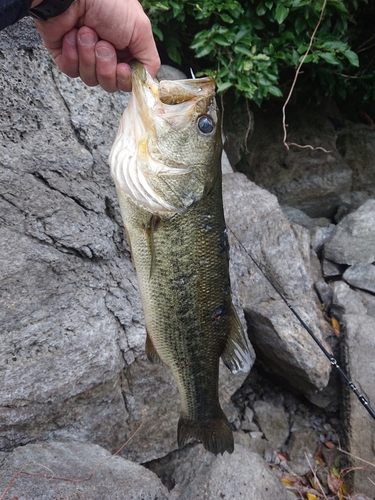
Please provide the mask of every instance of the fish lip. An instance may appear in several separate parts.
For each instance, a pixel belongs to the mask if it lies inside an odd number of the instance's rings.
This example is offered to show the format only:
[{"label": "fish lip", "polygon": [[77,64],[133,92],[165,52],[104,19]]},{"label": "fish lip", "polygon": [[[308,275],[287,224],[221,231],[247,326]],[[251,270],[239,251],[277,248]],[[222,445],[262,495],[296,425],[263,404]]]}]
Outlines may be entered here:
[{"label": "fish lip", "polygon": [[[154,111],[159,110],[159,114],[164,114],[167,107],[182,104],[186,105],[190,100],[192,107],[199,105],[199,101],[207,101],[207,98],[215,97],[215,80],[211,77],[205,77],[197,79],[163,80],[159,81],[151,77],[143,65],[138,60],[132,60],[130,64],[132,71],[132,92],[136,101],[145,103],[147,108],[152,107]],[[148,111],[145,109],[139,109],[139,111]]]}]

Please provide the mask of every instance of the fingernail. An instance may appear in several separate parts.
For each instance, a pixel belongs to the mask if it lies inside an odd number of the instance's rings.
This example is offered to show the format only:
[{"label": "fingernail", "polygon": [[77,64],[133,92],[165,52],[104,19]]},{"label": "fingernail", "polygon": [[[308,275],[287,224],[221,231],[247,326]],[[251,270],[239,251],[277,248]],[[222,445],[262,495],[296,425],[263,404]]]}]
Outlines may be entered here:
[{"label": "fingernail", "polygon": [[76,45],[77,41],[77,35],[76,31],[70,31],[66,36],[66,37],[70,44],[75,45]]},{"label": "fingernail", "polygon": [[101,59],[106,60],[110,60],[113,56],[113,51],[109,48],[104,46],[100,46],[96,48],[96,56]]},{"label": "fingernail", "polygon": [[81,44],[87,47],[91,47],[95,44],[97,40],[95,35],[91,33],[85,33],[79,35],[79,40]]}]

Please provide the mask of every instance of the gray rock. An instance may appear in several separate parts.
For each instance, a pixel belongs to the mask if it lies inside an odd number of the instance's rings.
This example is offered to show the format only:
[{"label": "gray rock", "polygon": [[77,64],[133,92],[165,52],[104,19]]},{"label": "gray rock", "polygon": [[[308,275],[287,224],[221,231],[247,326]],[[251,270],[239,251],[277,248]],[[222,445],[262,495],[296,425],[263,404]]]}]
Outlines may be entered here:
[{"label": "gray rock", "polygon": [[314,251],[318,253],[322,250],[326,242],[329,238],[334,230],[335,226],[334,224],[330,224],[329,226],[325,227],[321,227],[317,226],[317,227],[311,229],[310,234],[311,232],[311,246]]},{"label": "gray rock", "polygon": [[[347,370],[356,386],[374,408],[375,404],[375,388],[374,383],[375,375],[374,356],[375,350],[374,327],[374,317],[369,315],[351,314],[345,314],[343,321],[345,336],[345,346]],[[359,402],[356,396],[346,387],[348,397],[344,398],[345,412],[347,419],[347,427],[346,425],[348,447],[352,457],[353,466],[359,468],[354,472],[353,487],[354,491],[358,491],[371,497],[375,497],[375,472],[373,467],[363,469],[363,460],[375,464],[374,442],[375,424],[366,410]]]},{"label": "gray rock", "polygon": [[163,64],[162,64],[156,76],[159,81],[164,80],[172,80],[185,79],[187,78],[186,74],[181,71],[180,70],[169,65]]},{"label": "gray rock", "polygon": [[280,449],[286,441],[289,435],[289,424],[288,417],[282,405],[275,405],[266,401],[255,401],[253,404],[253,408],[255,413],[256,419],[267,440],[274,449]]},{"label": "gray rock", "polygon": [[343,275],[343,279],[352,286],[375,293],[375,266],[372,264],[355,264],[347,269]]},{"label": "gray rock", "polygon": [[286,450],[289,456],[290,460],[288,464],[291,470],[298,475],[304,476],[314,468],[315,462],[313,458],[318,445],[315,431],[310,428],[302,428],[292,433]]},{"label": "gray rock", "polygon": [[358,123],[348,123],[346,127],[341,131],[337,140],[337,147],[343,157],[353,173],[353,191],[365,191],[375,193],[375,179],[374,175],[375,167],[375,129],[366,125]]},{"label": "gray rock", "polygon": [[[155,474],[143,467],[117,456],[113,457],[109,452],[98,446],[88,443],[66,442],[51,442],[32,444],[17,448],[13,452],[3,454],[0,470],[0,494],[9,486],[6,497],[21,500],[65,500],[81,498],[89,500],[105,499],[154,500],[168,499],[168,491]],[[36,475],[19,474],[10,486],[11,479],[22,470]]]},{"label": "gray rock", "polygon": [[[115,452],[139,425],[145,412],[145,424],[123,453],[138,462],[163,456],[176,447],[176,427],[179,409],[177,389],[168,368],[147,362],[144,355],[145,328],[139,293],[107,160],[128,95],[123,93],[109,94],[98,88],[88,88],[78,79],[70,79],[59,71],[42,45],[31,19],[24,19],[1,33],[0,44],[2,71],[0,75],[0,132],[2,149],[0,167],[0,266],[1,281],[0,302],[0,450],[37,440],[58,439],[90,440]],[[221,396],[224,406],[247,374],[231,375],[226,368],[220,372]]]},{"label": "gray rock", "polygon": [[324,250],[325,258],[339,264],[346,264],[351,265],[359,263],[371,263],[375,261],[375,200],[370,199],[354,212],[343,218],[335,228],[331,236],[325,245]]},{"label": "gray rock", "polygon": [[[332,103],[323,103],[319,106],[287,106],[288,141],[304,146],[323,147],[327,152],[320,150],[304,149],[294,146],[287,150],[283,144],[283,137],[281,105],[270,105],[254,111],[255,128],[247,144],[248,151],[236,165],[236,169],[246,174],[252,181],[276,194],[281,203],[298,208],[313,218],[330,217],[335,213],[340,201],[340,195],[351,191],[352,171],[336,147],[337,133],[327,115],[332,115]],[[247,120],[246,113],[243,113],[243,121]],[[308,119],[308,127],[305,126]]]},{"label": "gray rock", "polygon": [[264,438],[263,432],[259,431],[253,431],[249,432],[234,432],[234,440],[235,444],[238,444],[247,449],[261,456],[264,456],[267,442]]},{"label": "gray rock", "polygon": [[[63,83],[57,87],[53,76],[54,66],[39,40],[32,38],[27,48],[22,38],[14,38],[13,27],[2,33],[1,41],[3,58],[0,90],[3,109],[1,115],[2,154],[0,170],[1,188],[0,203],[1,223],[0,232],[2,289],[0,299],[1,349],[2,382],[0,387],[1,423],[1,446],[6,448],[57,433],[61,435],[71,434],[73,439],[91,439],[112,449],[125,440],[127,432],[127,416],[118,376],[128,361],[140,354],[144,340],[141,310],[134,273],[124,242],[124,234],[115,215],[115,192],[104,159],[107,155],[119,114],[126,101],[126,96],[116,98],[96,89],[89,89],[73,80],[74,89],[69,93],[81,104],[78,113],[90,107],[97,110],[85,126],[91,132],[85,136],[83,123],[77,128],[73,125],[66,100],[62,96]],[[25,19],[14,28],[15,32],[32,24]],[[16,65],[14,61],[15,49],[18,54]],[[64,79],[67,86],[73,81]]]},{"label": "gray rock", "polygon": [[295,234],[278,205],[276,198],[247,180],[243,175],[236,173],[224,176],[223,191],[225,214],[228,227],[231,255],[230,263],[232,275],[237,278],[231,283],[241,306],[245,311],[248,322],[250,339],[258,354],[270,369],[301,390],[308,391],[322,388],[327,384],[330,370],[330,365],[321,352],[254,264],[245,249],[251,252],[273,281],[314,331],[321,340],[321,313],[315,305],[315,296],[305,262],[309,257],[308,233],[304,233],[302,245],[298,243]]},{"label": "gray rock", "polygon": [[342,275],[344,271],[344,266],[343,266],[332,261],[327,259],[323,259],[322,264],[322,268],[323,276],[326,278],[330,278],[337,277]]},{"label": "gray rock", "polygon": [[281,208],[286,216],[290,222],[303,226],[311,231],[317,228],[327,228],[332,225],[329,219],[325,217],[313,218],[310,217],[305,213],[297,208],[288,206],[284,204]]},{"label": "gray rock", "polygon": [[290,222],[306,227],[308,229],[310,229],[315,226],[313,223],[313,219],[310,217],[305,213],[297,208],[286,205],[282,205],[281,207],[283,211],[283,212]]},{"label": "gray rock", "polygon": [[356,292],[360,295],[362,302],[366,309],[368,315],[375,317],[375,296],[371,294],[364,292],[360,290],[356,290]]},{"label": "gray rock", "polygon": [[309,254],[310,265],[309,267],[312,280],[315,286],[315,284],[320,281],[323,281],[323,275],[322,270],[321,263],[316,253],[313,249],[310,249],[310,256]]},{"label": "gray rock", "polygon": [[249,451],[239,445],[235,445],[235,452],[230,455],[226,453],[222,456],[215,457],[206,453],[201,446],[192,448],[189,452],[188,459],[181,460],[174,472],[173,477],[176,484],[174,492],[176,498],[187,500],[199,499],[214,500],[221,498],[235,500],[239,498],[252,500],[287,499],[287,491],[279,479],[271,471],[267,465],[258,454]]},{"label": "gray rock", "polygon": [[[334,288],[334,294],[332,304],[332,312],[339,318],[343,333],[344,353],[343,367],[359,390],[374,407],[375,397],[375,388],[374,384],[375,370],[373,361],[375,349],[374,328],[374,316],[368,314],[367,303],[361,299],[369,294],[352,289],[345,282],[336,282]],[[349,450],[352,455],[353,465],[360,468],[354,472],[354,491],[360,491],[373,497],[375,493],[375,488],[368,479],[374,482],[375,476],[373,469],[361,470],[363,463],[360,459],[375,463],[374,442],[373,438],[375,434],[375,423],[366,410],[359,402],[357,398],[345,385],[346,397],[341,399],[346,422],[344,427],[346,431]]]},{"label": "gray rock", "polygon": [[330,306],[333,295],[333,286],[323,281],[319,281],[315,283],[315,287],[318,293],[319,297],[321,301],[327,308]]},{"label": "gray rock", "polygon": [[334,316],[339,319],[343,319],[345,314],[356,314],[360,316],[367,314],[367,310],[363,303],[359,294],[355,292],[345,283],[340,281],[334,283],[334,289],[331,306],[331,311]]}]

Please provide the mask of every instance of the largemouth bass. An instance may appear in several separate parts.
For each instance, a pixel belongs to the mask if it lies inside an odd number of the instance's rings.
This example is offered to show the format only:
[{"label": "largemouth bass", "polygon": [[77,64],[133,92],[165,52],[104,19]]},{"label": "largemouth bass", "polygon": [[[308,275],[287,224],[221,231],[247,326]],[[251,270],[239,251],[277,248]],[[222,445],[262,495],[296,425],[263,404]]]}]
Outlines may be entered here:
[{"label": "largemouth bass", "polygon": [[147,330],[146,353],[150,361],[161,361],[170,367],[177,383],[181,399],[181,413],[178,425],[178,443],[180,447],[193,439],[200,440],[208,451],[215,453],[232,452],[234,447],[231,427],[220,406],[218,394],[219,357],[233,373],[239,370],[247,372],[251,366],[251,357],[247,341],[232,303],[228,265],[228,245],[222,203],[221,180],[221,157],[222,147],[219,114],[215,99],[215,84],[212,78],[158,82],[149,75],[140,63],[136,62],[132,64],[132,96],[120,122],[119,130],[110,155],[111,172],[115,182],[122,216],[125,226],[138,279]]}]

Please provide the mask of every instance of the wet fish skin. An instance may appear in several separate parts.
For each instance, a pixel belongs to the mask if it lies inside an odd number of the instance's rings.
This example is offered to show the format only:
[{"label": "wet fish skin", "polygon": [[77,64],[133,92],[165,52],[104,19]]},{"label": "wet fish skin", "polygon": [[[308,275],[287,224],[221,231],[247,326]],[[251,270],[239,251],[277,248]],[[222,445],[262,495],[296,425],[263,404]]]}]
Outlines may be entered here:
[{"label": "wet fish skin", "polygon": [[[138,278],[147,329],[146,354],[151,361],[162,361],[170,367],[177,383],[181,399],[181,414],[178,426],[178,443],[180,447],[194,438],[202,441],[206,449],[216,454],[233,451],[233,436],[229,423],[220,406],[218,394],[219,358],[233,371],[249,371],[251,364],[248,345],[232,303],[228,265],[228,246],[222,205],[221,182],[221,135],[219,117],[214,98],[214,82],[210,79],[182,81],[179,92],[168,94],[168,82],[161,82],[162,93],[138,62],[133,68],[133,102],[124,113],[123,124],[110,156],[111,168]],[[215,126],[211,132],[203,134],[196,125],[202,116],[208,116]],[[136,164],[127,184],[123,182],[124,171],[136,157]],[[129,128],[138,120],[133,137]],[[142,176],[145,171],[146,184],[142,178],[137,192],[137,183]],[[179,87],[179,81],[174,81],[170,88]],[[148,200],[146,191],[150,191],[152,200]],[[184,85],[189,88],[184,95]]]}]

